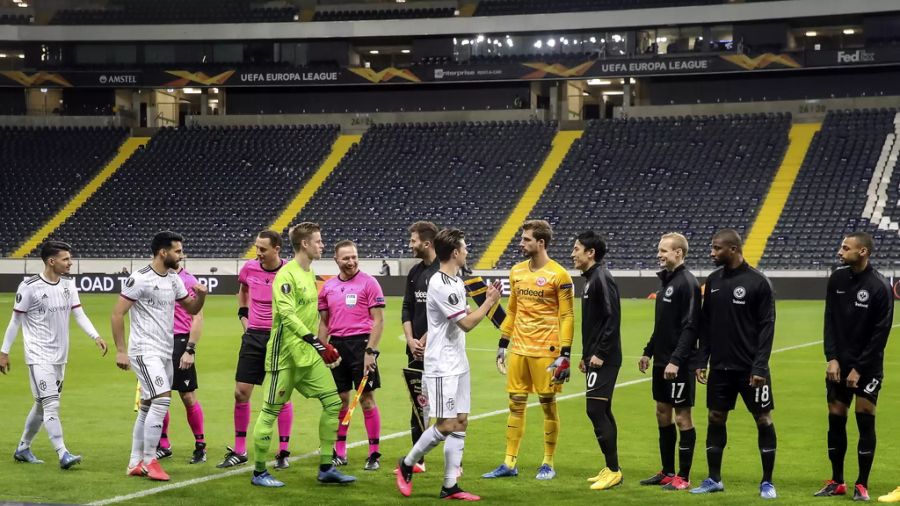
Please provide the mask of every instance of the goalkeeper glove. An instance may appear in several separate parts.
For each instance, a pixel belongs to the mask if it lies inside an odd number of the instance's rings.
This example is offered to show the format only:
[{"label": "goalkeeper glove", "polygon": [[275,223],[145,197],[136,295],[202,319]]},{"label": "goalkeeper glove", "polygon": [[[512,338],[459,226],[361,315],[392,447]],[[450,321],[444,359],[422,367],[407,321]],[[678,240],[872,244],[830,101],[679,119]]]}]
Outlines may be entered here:
[{"label": "goalkeeper glove", "polygon": [[561,384],[569,380],[570,374],[570,356],[571,352],[570,347],[563,347],[561,350],[561,355],[546,369],[553,374],[553,383],[557,384]]},{"label": "goalkeeper glove", "polygon": [[509,340],[500,338],[498,345],[498,348],[496,358],[496,365],[498,372],[503,375],[507,374],[506,360],[507,352],[507,348],[509,344]]},{"label": "goalkeeper glove", "polygon": [[312,334],[309,334],[303,337],[303,340],[310,344],[319,354],[328,368],[332,369],[337,367],[341,361],[341,356],[334,346],[329,343],[324,343]]}]

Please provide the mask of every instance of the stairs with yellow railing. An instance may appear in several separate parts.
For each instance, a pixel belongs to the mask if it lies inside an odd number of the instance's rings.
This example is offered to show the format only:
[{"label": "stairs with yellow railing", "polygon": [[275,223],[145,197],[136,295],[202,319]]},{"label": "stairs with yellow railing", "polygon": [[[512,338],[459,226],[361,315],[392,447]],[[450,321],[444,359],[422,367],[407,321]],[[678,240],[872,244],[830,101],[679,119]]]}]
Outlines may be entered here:
[{"label": "stairs with yellow railing", "polygon": [[132,137],[125,140],[115,157],[57,213],[11,254],[11,258],[23,258],[43,242],[47,237],[70,217],[114,174],[135,151],[149,142],[150,137]]},{"label": "stairs with yellow railing", "polygon": [[[317,171],[310,178],[279,216],[268,229],[281,233],[301,211],[337,166],[353,145],[360,141],[362,135],[341,135],[335,140],[331,151]],[[245,258],[256,258],[255,248],[252,244],[245,254]]]},{"label": "stairs with yellow railing", "polygon": [[789,145],[782,162],[775,176],[765,199],[745,240],[744,249],[744,257],[749,264],[756,266],[762,257],[769,237],[773,232],[780,217],[804,159],[815,134],[821,127],[821,123],[793,124],[789,134]]},{"label": "stairs with yellow railing", "polygon": [[498,262],[508,245],[514,238],[521,225],[526,219],[538,201],[544,190],[554,176],[574,142],[581,137],[583,131],[560,131],[555,135],[551,149],[544,162],[532,181],[526,189],[521,198],[476,265],[476,269],[491,269]]}]

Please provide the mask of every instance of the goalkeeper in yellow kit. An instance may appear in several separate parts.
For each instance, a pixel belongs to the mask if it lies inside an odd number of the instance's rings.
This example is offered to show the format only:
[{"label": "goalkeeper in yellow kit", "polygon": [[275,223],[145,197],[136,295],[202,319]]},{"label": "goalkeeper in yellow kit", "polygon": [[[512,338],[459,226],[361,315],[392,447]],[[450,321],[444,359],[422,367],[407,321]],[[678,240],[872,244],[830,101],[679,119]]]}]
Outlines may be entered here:
[{"label": "goalkeeper in yellow kit", "polygon": [[504,462],[491,472],[484,474],[483,478],[513,477],[518,475],[517,461],[521,440],[524,433],[526,409],[529,392],[538,394],[544,417],[544,458],[535,478],[541,480],[554,479],[553,460],[559,433],[559,419],[555,397],[569,377],[570,353],[574,329],[573,294],[573,281],[567,270],[548,257],[547,248],[552,238],[552,229],[545,220],[532,220],[523,224],[520,245],[527,260],[514,266],[510,273],[510,296],[505,320],[501,328],[501,337],[497,354],[497,368],[502,373],[507,374],[507,391],[509,395],[509,413],[506,435],[506,454]]}]

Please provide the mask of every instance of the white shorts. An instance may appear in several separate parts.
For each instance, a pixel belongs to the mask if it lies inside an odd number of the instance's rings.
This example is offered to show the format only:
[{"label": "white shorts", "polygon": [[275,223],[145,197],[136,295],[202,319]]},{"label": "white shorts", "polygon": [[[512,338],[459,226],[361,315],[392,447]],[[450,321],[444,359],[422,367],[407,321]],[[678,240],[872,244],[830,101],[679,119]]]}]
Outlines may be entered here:
[{"label": "white shorts", "polygon": [[130,365],[137,377],[140,387],[142,400],[148,400],[170,391],[173,380],[173,362],[171,357],[165,358],[154,356],[137,356],[129,358]]},{"label": "white shorts", "polygon": [[39,400],[48,396],[61,394],[65,372],[65,364],[28,364],[30,385],[34,399]]},{"label": "white shorts", "polygon": [[471,404],[470,385],[470,374],[467,372],[460,375],[437,377],[423,377],[426,389],[428,401],[428,413],[430,418],[456,418],[459,413],[470,413]]}]

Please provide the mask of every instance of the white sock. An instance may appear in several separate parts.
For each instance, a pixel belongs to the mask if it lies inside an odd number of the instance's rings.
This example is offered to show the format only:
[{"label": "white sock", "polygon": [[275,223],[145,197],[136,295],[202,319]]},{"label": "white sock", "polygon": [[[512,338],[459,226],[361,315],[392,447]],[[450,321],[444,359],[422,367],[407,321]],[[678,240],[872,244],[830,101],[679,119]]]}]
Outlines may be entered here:
[{"label": "white sock", "polygon": [[156,451],[158,446],[162,431],[163,422],[170,405],[170,397],[158,397],[151,400],[151,404],[144,424],[143,445],[143,461],[146,466],[156,458]]},{"label": "white sock", "polygon": [[43,407],[43,422],[49,436],[52,445],[57,454],[61,458],[67,451],[63,437],[63,433],[59,416],[59,408],[60,404],[58,395],[52,395],[41,399]]},{"label": "white sock", "polygon": [[404,464],[410,466],[419,461],[426,454],[447,438],[433,426],[425,431],[404,459]]},{"label": "white sock", "polygon": [[30,448],[32,442],[34,438],[39,431],[43,423],[43,405],[39,400],[35,400],[29,413],[26,418],[24,430],[19,444],[17,450],[19,451]]},{"label": "white sock", "polygon": [[144,438],[144,431],[145,421],[150,407],[141,404],[138,413],[133,430],[133,440],[131,453],[128,467],[132,468],[138,465],[141,461],[143,456]]},{"label": "white sock", "polygon": [[456,485],[463,455],[465,440],[465,432],[452,432],[447,438],[444,447],[445,472],[443,486],[446,488],[450,488]]}]

